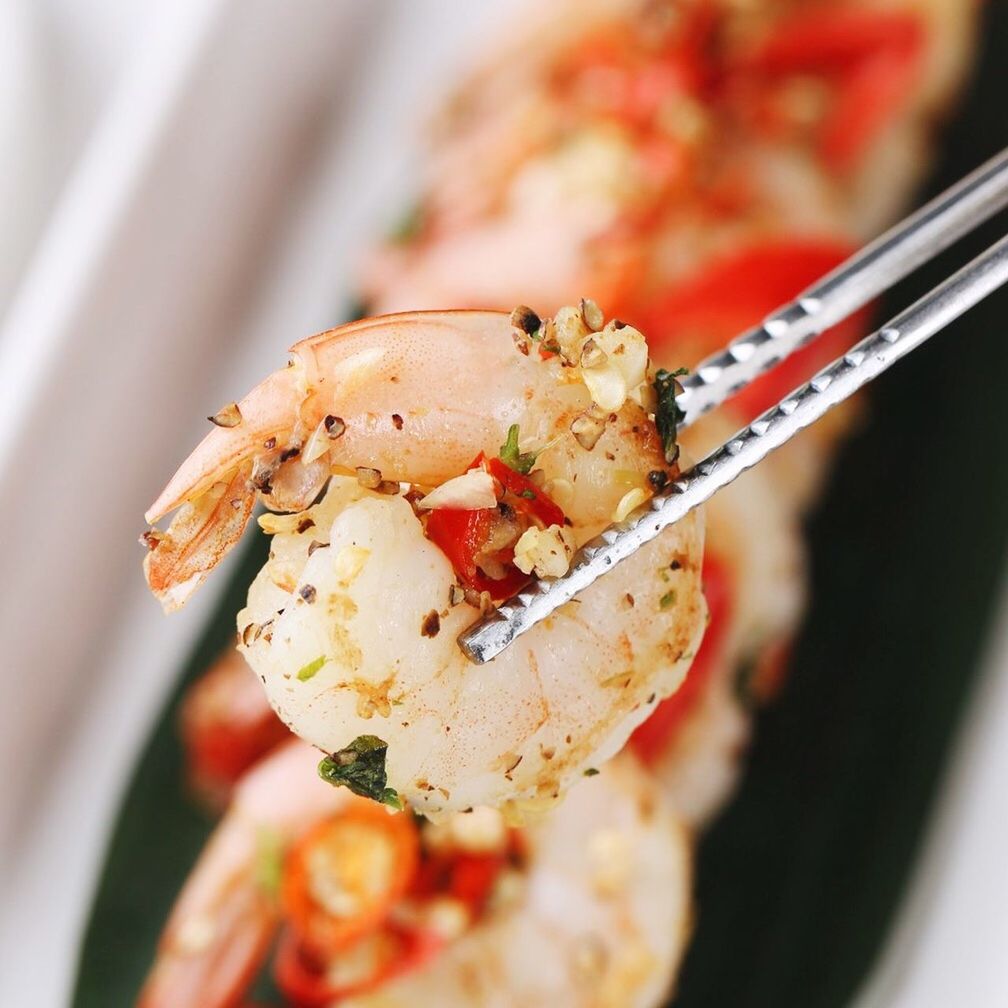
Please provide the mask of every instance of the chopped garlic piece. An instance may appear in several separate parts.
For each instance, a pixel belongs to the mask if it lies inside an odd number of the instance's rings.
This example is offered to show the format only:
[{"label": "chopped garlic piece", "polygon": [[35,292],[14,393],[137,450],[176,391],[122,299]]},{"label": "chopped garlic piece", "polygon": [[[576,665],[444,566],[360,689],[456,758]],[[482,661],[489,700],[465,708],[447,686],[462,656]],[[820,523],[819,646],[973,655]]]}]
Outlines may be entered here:
[{"label": "chopped garlic piece", "polygon": [[519,539],[514,548],[514,563],[523,573],[530,574],[534,572],[539,577],[560,577],[567,573],[574,550],[574,543],[571,535],[567,529],[558,525],[551,525],[548,529],[541,530],[533,526],[527,529]]},{"label": "chopped garlic piece", "polygon": [[577,361],[580,357],[583,344],[591,333],[585,324],[579,308],[567,306],[559,309],[553,319],[554,336],[564,358],[569,361]]},{"label": "chopped garlic piece", "polygon": [[278,514],[267,512],[257,518],[259,525],[263,532],[270,535],[295,533],[307,518],[303,512],[284,514]]},{"label": "chopped garlic piece", "polygon": [[476,510],[496,507],[497,502],[492,475],[479,467],[449,480],[425,496],[417,505],[422,510],[445,508],[465,510]]},{"label": "chopped garlic piece", "polygon": [[634,510],[646,501],[649,495],[643,488],[637,487],[624,494],[613,513],[612,518],[612,522],[621,522]]},{"label": "chopped garlic piece", "polygon": [[628,396],[629,389],[623,376],[613,361],[607,358],[603,363],[595,367],[582,369],[582,377],[591,395],[593,402],[606,412],[616,412],[622,407]]},{"label": "chopped garlic piece", "polygon": [[[601,368],[584,370],[584,379],[598,405],[605,409],[614,410],[619,409],[628,397],[635,396],[639,388],[647,382],[648,348],[643,334],[633,326],[625,325],[618,327],[616,321],[611,321],[593,337],[596,344],[607,356]],[[597,399],[591,381],[601,386],[600,390],[612,394],[611,402],[615,400],[615,390],[619,387],[616,375],[624,388],[623,397],[617,405],[607,405]],[[610,372],[603,377],[597,378],[590,377],[597,371]]]}]

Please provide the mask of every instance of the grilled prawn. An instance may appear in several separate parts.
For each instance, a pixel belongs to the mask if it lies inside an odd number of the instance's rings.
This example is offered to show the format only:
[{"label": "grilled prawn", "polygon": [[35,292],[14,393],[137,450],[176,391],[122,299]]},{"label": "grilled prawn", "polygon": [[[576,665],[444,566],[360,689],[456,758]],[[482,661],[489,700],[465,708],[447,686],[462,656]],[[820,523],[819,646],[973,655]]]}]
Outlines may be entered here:
[{"label": "grilled prawn", "polygon": [[632,761],[616,760],[574,792],[550,817],[523,831],[509,829],[498,812],[486,808],[455,814],[436,826],[324,785],[311,770],[317,754],[306,744],[293,740],[242,779],[229,808],[185,884],[159,942],[156,958],[138,1002],[142,1008],[223,1008],[240,1002],[272,952],[272,974],[282,994],[296,1005],[402,1006],[421,1004],[470,1005],[653,1006],[668,992],[688,933],[689,857],[685,835]]},{"label": "grilled prawn", "polygon": [[[520,588],[530,575],[553,576],[565,572],[571,551],[674,476],[674,447],[662,443],[649,416],[648,353],[642,334],[619,323],[604,324],[594,304],[542,321],[529,311],[418,313],[366,320],[296,344],[292,363],[214,419],[218,424],[180,469],[148,514],[149,521],[180,508],[167,532],[148,532],[147,580],[168,609],[180,605],[242,533],[257,497],[277,512],[259,520],[273,536],[270,559],[254,581],[238,621],[241,651],[263,682],[271,703],[292,730],[331,755],[336,779],[380,798],[396,793],[421,812],[434,814],[482,805],[504,807],[515,817],[550,806],[573,781],[620,749],[635,726],[680,684],[702,636],[706,611],[700,587],[702,518],[694,514],[664,533],[491,664],[473,668],[462,655],[454,638],[488,605]],[[356,778],[358,758],[371,765],[380,751],[386,761],[364,782]],[[360,739],[375,739],[364,761]]]}]

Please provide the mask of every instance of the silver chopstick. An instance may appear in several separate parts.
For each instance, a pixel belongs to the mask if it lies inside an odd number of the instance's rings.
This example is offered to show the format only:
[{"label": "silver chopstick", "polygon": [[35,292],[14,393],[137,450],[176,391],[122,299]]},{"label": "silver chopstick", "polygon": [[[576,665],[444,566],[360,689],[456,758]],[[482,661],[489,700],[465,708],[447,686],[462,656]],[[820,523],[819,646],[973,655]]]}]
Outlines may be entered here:
[{"label": "silver chopstick", "polygon": [[865,247],[791,301],[775,311],[761,325],[743,333],[722,350],[700,363],[691,375],[682,379],[683,392],[676,399],[685,416],[679,425],[684,428],[721,403],[810,340],[865,305],[986,220],[1008,205],[1008,148],[985,163]]},{"label": "silver chopstick", "polygon": [[518,637],[679,519],[863,386],[1008,281],[1008,235],[947,280],[862,341],[723,444],[623,522],[606,530],[577,553],[568,574],[556,580],[538,580],[459,636],[460,649],[476,664],[491,660]]}]

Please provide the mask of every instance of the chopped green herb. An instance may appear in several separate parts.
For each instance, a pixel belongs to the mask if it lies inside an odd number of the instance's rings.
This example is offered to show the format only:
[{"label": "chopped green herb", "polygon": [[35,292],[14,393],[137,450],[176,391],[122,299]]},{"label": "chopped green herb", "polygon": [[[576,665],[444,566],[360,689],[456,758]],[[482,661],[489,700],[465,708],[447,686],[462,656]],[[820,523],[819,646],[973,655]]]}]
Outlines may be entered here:
[{"label": "chopped green herb", "polygon": [[659,600],[660,608],[663,610],[668,608],[674,604],[677,596],[676,591],[672,590],[664,594]]},{"label": "chopped green herb", "polygon": [[402,802],[397,792],[387,786],[386,759],[388,744],[374,735],[361,735],[346,747],[321,760],[318,767],[320,777],[335,786],[346,786],[354,793],[390,806],[398,810],[402,810]]},{"label": "chopped green herb", "polygon": [[532,490],[526,489],[520,492],[519,496],[526,499],[532,500],[536,500],[536,494]]},{"label": "chopped green herb", "polygon": [[657,371],[654,382],[657,399],[655,422],[661,440],[666,462],[672,464],[678,459],[679,451],[677,440],[677,427],[685,415],[676,402],[676,395],[683,390],[676,378],[688,373],[687,369],[681,368],[672,371],[661,369]]},{"label": "chopped green herb", "polygon": [[499,457],[507,465],[514,470],[522,474],[528,474],[536,462],[538,453],[530,452],[520,453],[518,444],[519,438],[519,424],[514,424],[509,427],[506,442],[500,446]]},{"label": "chopped green herb", "polygon": [[584,771],[583,775],[586,777],[591,777],[599,774],[600,772],[597,768],[589,767]]},{"label": "chopped green herb", "polygon": [[302,682],[310,680],[326,662],[326,657],[323,655],[320,656],[303,666],[296,674],[297,679]]},{"label": "chopped green herb", "polygon": [[275,830],[262,826],[256,833],[255,878],[257,883],[270,897],[278,896],[282,875],[283,853],[283,845],[281,837]]}]

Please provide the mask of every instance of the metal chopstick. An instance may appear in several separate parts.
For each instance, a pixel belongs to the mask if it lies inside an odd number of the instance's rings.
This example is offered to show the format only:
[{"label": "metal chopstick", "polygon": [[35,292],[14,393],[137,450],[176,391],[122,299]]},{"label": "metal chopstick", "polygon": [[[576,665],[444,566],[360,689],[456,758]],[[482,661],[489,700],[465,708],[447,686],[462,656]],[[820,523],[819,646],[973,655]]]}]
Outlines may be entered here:
[{"label": "metal chopstick", "polygon": [[970,231],[1008,205],[1008,149],[1004,150],[868,245],[774,313],[759,326],[745,332],[720,351],[700,363],[691,375],[682,380],[683,392],[676,399],[685,416],[680,425],[686,427],[813,338],[862,307]]},{"label": "metal chopstick", "polygon": [[722,445],[619,525],[614,525],[579,550],[568,574],[559,579],[538,581],[461,634],[458,641],[464,653],[476,664],[491,660],[518,637],[713,494],[856,391],[1008,281],[1008,235],[850,350]]}]

